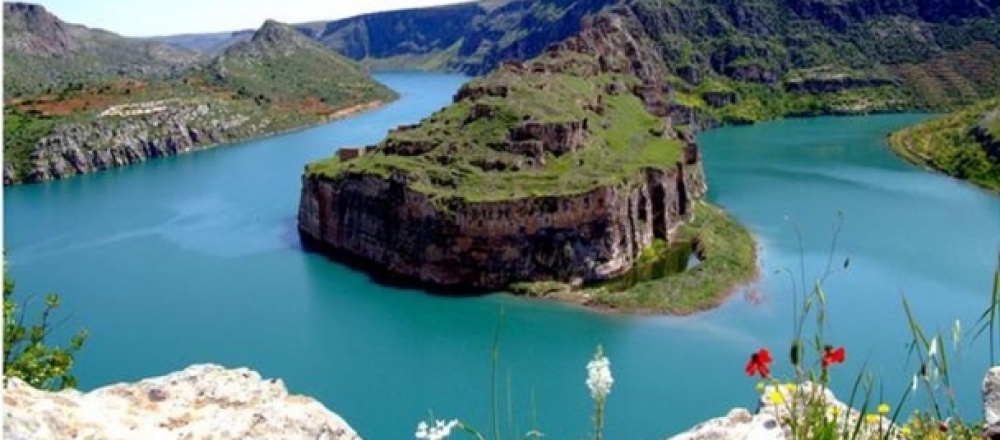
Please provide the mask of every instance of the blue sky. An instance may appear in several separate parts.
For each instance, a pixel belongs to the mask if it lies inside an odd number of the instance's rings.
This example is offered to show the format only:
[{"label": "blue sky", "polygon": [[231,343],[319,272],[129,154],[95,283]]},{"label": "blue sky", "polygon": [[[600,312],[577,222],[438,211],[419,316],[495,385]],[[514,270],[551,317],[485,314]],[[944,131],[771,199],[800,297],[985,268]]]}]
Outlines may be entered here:
[{"label": "blue sky", "polygon": [[469,0],[196,0],[25,0],[42,4],[51,12],[66,21],[104,29],[128,36],[147,36],[228,31],[259,27],[266,19],[271,18],[284,22],[294,23],[342,18],[369,12],[465,2]]}]

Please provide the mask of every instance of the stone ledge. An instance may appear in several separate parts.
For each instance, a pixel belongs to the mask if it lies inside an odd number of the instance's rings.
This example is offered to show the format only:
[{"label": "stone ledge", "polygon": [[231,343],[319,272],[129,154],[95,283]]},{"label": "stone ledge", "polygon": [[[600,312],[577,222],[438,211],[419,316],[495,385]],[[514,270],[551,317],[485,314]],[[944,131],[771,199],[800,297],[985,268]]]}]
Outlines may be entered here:
[{"label": "stone ledge", "polygon": [[105,439],[192,439],[196,438],[235,439],[278,438],[286,439],[361,440],[354,430],[339,416],[314,399],[306,396],[290,395],[281,379],[264,379],[256,372],[245,368],[229,369],[215,365],[193,365],[181,371],[132,383],[115,384],[84,393],[74,390],[55,392],[39,390],[16,378],[10,378],[5,385],[3,438],[11,440],[96,438]]}]

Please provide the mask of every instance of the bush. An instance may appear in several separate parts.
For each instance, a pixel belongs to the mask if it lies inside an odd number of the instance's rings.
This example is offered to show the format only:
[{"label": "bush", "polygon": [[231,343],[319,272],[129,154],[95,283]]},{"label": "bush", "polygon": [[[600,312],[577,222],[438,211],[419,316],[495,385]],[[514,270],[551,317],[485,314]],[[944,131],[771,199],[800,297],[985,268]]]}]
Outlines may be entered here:
[{"label": "bush", "polygon": [[58,323],[51,322],[52,313],[61,305],[60,297],[52,292],[46,296],[44,307],[37,322],[25,323],[25,313],[31,299],[19,307],[13,296],[15,283],[5,274],[3,291],[4,299],[4,378],[16,377],[37,388],[55,390],[76,387],[77,381],[71,372],[74,360],[74,355],[83,345],[88,336],[87,330],[81,330],[71,337],[66,348],[51,344],[46,340]]}]

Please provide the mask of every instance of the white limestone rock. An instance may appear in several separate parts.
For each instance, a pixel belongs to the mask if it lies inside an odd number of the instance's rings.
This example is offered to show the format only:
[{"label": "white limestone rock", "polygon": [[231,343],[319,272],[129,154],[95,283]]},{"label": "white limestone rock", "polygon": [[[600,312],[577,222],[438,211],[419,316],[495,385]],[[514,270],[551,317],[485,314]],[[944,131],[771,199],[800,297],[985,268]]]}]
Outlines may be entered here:
[{"label": "white limestone rock", "polygon": [[779,425],[777,420],[772,414],[762,414],[752,415],[747,409],[737,408],[730,411],[727,416],[713,419],[698,425],[684,433],[674,436],[669,440],[783,440],[790,439]]},{"label": "white limestone rock", "polygon": [[990,369],[985,376],[982,387],[982,391],[984,410],[984,435],[992,439],[996,439],[1000,438],[1000,365]]},{"label": "white limestone rock", "polygon": [[228,369],[215,365],[193,365],[182,371],[133,383],[116,384],[85,393],[73,390],[53,392],[38,390],[15,378],[9,379],[4,389],[4,407],[3,438],[12,440],[97,438],[104,439],[264,439],[361,440],[352,428],[340,417],[311,397],[290,395],[280,379],[262,379],[258,373],[245,368]]},{"label": "white limestone rock", "polygon": [[808,408],[822,408],[823,415],[830,423],[836,423],[839,432],[852,432],[855,426],[861,426],[858,438],[865,439],[885,439],[900,440],[902,437],[897,426],[893,425],[888,418],[876,415],[864,415],[838,400],[830,390],[818,384],[806,382],[796,385],[783,384],[766,386],[762,390],[756,414],[752,414],[745,409],[739,408],[732,410],[727,416],[710,420],[694,427],[688,431],[673,437],[669,440],[789,440],[794,438],[789,420],[805,420]]}]

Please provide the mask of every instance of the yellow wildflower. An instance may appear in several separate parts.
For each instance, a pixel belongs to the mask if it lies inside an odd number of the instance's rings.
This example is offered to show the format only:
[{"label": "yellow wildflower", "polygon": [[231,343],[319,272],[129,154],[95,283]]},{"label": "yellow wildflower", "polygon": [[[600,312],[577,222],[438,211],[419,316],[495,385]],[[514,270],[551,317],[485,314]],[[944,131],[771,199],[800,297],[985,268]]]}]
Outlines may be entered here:
[{"label": "yellow wildflower", "polygon": [[786,389],[790,392],[795,392],[796,388],[797,387],[795,383],[789,382],[784,385],[785,389]]},{"label": "yellow wildflower", "polygon": [[837,406],[833,406],[829,408],[830,413],[835,416],[836,416],[840,415],[842,410],[841,407]]},{"label": "yellow wildflower", "polygon": [[885,403],[883,403],[877,406],[877,412],[881,415],[886,415],[889,413],[890,409],[889,405]]},{"label": "yellow wildflower", "polygon": [[783,394],[777,391],[771,391],[768,396],[770,401],[775,404],[780,404],[784,403],[785,399]]},{"label": "yellow wildflower", "polygon": [[905,426],[901,428],[901,432],[904,436],[909,437],[911,434],[911,429],[907,426]]},{"label": "yellow wildflower", "polygon": [[870,414],[866,414],[865,419],[867,423],[874,424],[879,422],[881,418],[878,414],[872,414],[868,413]]}]

